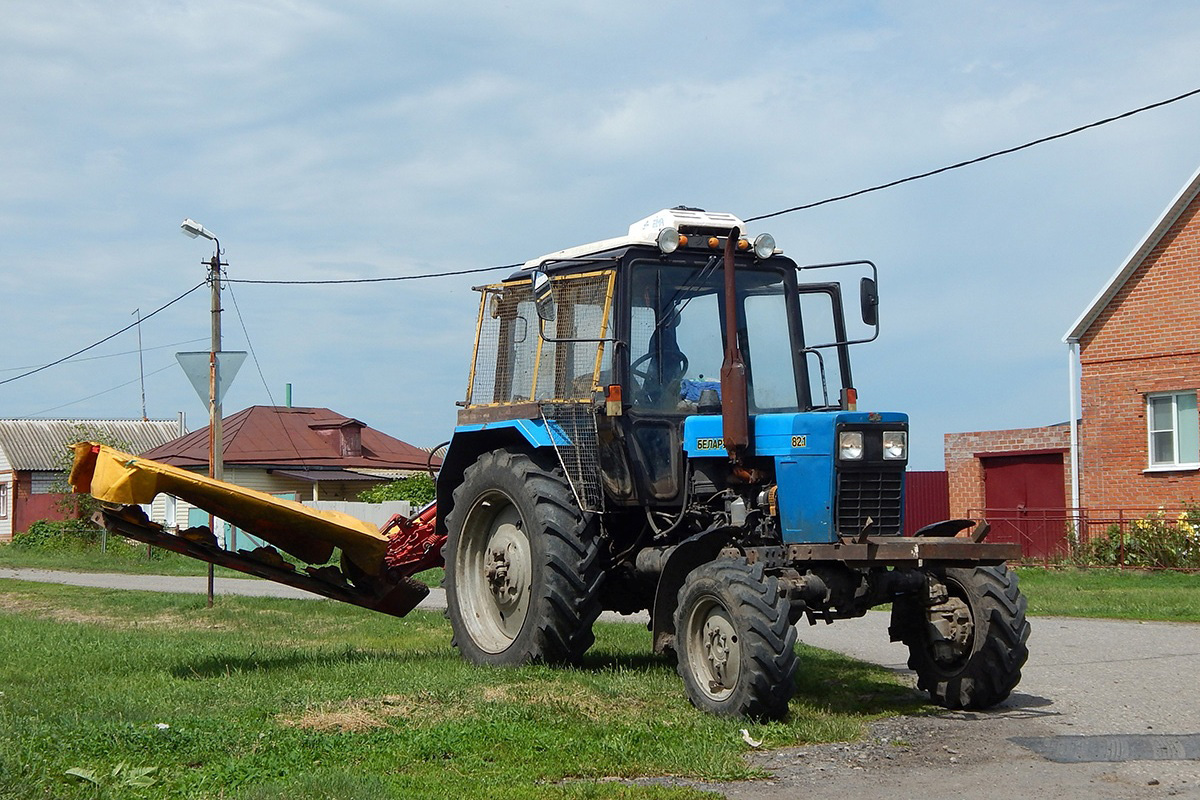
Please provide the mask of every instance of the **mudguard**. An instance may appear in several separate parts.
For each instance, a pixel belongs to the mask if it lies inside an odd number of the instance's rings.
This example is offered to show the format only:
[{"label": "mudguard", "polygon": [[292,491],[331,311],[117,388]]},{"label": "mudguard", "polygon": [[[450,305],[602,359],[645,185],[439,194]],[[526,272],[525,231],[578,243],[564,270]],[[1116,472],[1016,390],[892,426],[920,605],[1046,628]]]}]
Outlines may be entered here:
[{"label": "mudguard", "polygon": [[688,574],[697,567],[714,559],[729,540],[730,529],[725,526],[704,531],[685,540],[675,547],[667,558],[659,577],[651,620],[652,641],[655,653],[661,653],[673,649],[675,637],[674,615],[678,602],[679,591]]}]

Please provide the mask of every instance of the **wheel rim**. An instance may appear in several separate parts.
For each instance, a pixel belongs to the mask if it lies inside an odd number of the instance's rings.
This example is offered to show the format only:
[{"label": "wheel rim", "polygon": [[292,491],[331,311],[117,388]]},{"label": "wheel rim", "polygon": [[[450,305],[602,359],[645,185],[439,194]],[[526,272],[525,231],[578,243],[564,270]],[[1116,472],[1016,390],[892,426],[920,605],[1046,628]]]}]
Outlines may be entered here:
[{"label": "wheel rim", "polygon": [[946,627],[937,637],[927,633],[926,645],[933,668],[944,676],[951,677],[958,674],[969,660],[973,651],[978,628],[971,605],[964,589],[954,581],[945,580],[949,596],[943,606],[946,617]]},{"label": "wheel rim", "polygon": [[529,611],[532,570],[529,541],[518,509],[507,495],[497,491],[482,495],[467,514],[455,558],[456,579],[455,588],[462,621],[476,646],[488,653],[498,653],[508,648],[520,633]]},{"label": "wheel rim", "polygon": [[734,692],[740,672],[741,660],[741,644],[737,631],[727,610],[715,597],[707,596],[699,600],[688,613],[685,633],[685,649],[688,668],[698,689],[709,698],[719,702],[725,700]]}]

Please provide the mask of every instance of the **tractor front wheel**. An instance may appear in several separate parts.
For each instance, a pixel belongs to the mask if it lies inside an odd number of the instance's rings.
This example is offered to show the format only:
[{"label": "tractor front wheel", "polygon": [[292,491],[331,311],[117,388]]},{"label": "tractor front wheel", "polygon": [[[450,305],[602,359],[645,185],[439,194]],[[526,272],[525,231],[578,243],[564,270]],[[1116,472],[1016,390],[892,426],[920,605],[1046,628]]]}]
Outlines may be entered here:
[{"label": "tractor front wheel", "polygon": [[784,717],[795,689],[796,653],[796,632],[788,619],[788,603],[780,594],[777,579],[763,574],[762,566],[731,559],[722,559],[701,565],[689,574],[681,588],[675,616],[675,646],[678,670],[691,703],[702,710],[723,716],[777,719]]},{"label": "tractor front wheel", "polygon": [[1018,683],[1027,657],[1030,626],[1026,619],[1026,600],[1020,592],[1016,575],[1003,566],[947,569],[930,571],[928,598],[909,598],[893,604],[892,635],[909,646],[908,666],[916,672],[918,688],[927,692],[935,703],[950,709],[985,709],[1004,701]]},{"label": "tractor front wheel", "polygon": [[493,665],[519,665],[534,661],[554,663],[577,662],[594,641],[591,626],[600,613],[598,543],[589,517],[579,510],[570,487],[558,468],[537,462],[527,454],[501,450],[486,453],[465,471],[462,483],[454,492],[454,505],[447,517],[448,540],[445,547],[447,614],[453,628],[454,644],[468,661]]}]

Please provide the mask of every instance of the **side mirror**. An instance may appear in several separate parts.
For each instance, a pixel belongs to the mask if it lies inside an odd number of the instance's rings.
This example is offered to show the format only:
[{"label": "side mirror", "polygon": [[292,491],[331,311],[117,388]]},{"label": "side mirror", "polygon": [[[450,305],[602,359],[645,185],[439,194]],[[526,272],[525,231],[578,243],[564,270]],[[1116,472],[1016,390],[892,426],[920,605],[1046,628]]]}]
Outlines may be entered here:
[{"label": "side mirror", "polygon": [[544,272],[534,270],[532,278],[532,293],[538,318],[545,321],[554,321],[556,317],[555,301],[552,282]]},{"label": "side mirror", "polygon": [[860,297],[861,315],[863,322],[867,325],[874,326],[878,325],[878,305],[879,301],[876,281],[872,278],[863,277],[860,282]]}]

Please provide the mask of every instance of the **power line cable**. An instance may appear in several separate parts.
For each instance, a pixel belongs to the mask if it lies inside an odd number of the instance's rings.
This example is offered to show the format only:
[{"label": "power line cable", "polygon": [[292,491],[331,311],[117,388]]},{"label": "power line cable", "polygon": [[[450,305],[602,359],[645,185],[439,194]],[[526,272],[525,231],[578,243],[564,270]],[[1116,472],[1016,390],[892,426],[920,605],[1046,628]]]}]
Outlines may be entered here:
[{"label": "power line cable", "polygon": [[[77,404],[128,386],[138,382],[142,379],[140,377],[82,398],[50,408],[24,415],[29,418],[35,418],[41,415]],[[174,362],[145,375],[148,377],[155,375],[177,366]]]},{"label": "power line cable", "polygon": [[[844,200],[879,191],[976,164],[1105,125],[1151,110],[1166,106],[1200,94],[1200,87],[1176,96],[1061,132],[960,162],[870,187],[773,212],[745,218],[745,222],[759,221]],[[312,285],[370,283],[425,279],[478,273],[504,269],[519,269],[523,264],[506,265],[435,273],[379,278],[308,280],[275,280],[231,279],[226,282],[272,285]]]},{"label": "power line cable", "polygon": [[[73,359],[73,363],[82,363],[90,361],[107,359],[137,353],[137,350],[131,350],[85,358],[81,358]],[[195,339],[144,348],[146,352],[202,341],[207,341],[207,337],[201,337]],[[10,372],[32,368],[37,365],[27,365],[18,367],[4,368],[0,369],[0,372]]]},{"label": "power line cable", "polygon": [[317,285],[373,283],[402,281],[445,277],[479,273],[505,269],[518,269],[524,264],[511,264],[436,273],[376,278],[342,279],[300,280],[233,279],[225,279],[225,283],[233,283],[271,285]]},{"label": "power line cable", "polygon": [[745,218],[746,223],[766,219],[801,210],[805,210],[878,191],[979,163],[1001,156],[1010,154],[1048,142],[1069,136],[1139,114],[1143,112],[1169,105],[1199,94],[1200,87],[1171,98],[1154,103],[1065,131],[964,161],[900,179],[856,191],[769,213]]},{"label": "power line cable", "polygon": [[124,327],[112,334],[69,355],[23,373],[0,381],[0,385],[7,384],[35,374],[67,361],[102,344],[131,329],[176,303],[200,288],[206,285],[207,281],[203,281],[139,320]]}]

